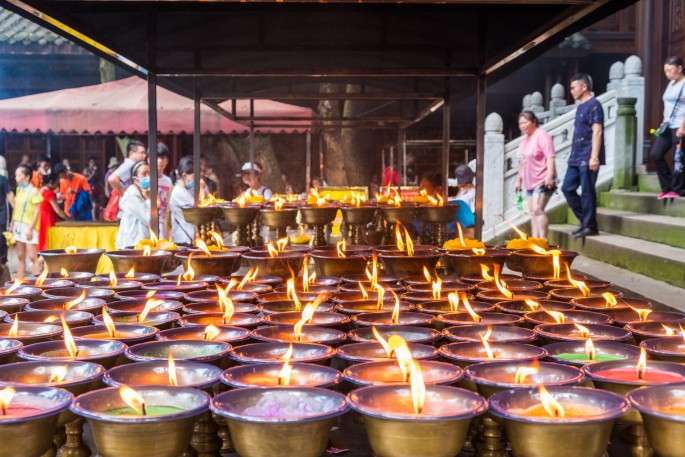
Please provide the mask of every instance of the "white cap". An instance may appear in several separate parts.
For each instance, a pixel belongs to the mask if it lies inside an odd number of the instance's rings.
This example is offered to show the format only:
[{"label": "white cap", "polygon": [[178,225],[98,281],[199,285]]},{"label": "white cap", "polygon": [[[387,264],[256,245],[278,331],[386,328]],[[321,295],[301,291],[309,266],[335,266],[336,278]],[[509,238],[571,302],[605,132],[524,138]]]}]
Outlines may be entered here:
[{"label": "white cap", "polygon": [[242,166],[241,171],[244,171],[242,172],[248,171],[248,172],[253,169],[256,173],[260,173],[262,172],[261,168],[258,164],[249,162],[247,162]]}]

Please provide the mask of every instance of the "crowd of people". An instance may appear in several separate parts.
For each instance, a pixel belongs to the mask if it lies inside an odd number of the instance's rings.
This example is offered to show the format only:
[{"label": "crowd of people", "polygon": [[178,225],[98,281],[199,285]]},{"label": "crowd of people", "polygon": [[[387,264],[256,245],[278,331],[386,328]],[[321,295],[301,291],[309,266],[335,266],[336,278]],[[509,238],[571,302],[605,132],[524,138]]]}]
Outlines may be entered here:
[{"label": "crowd of people", "polygon": [[[11,207],[10,240],[16,242],[18,262],[17,277],[25,276],[27,259],[31,273],[36,274],[40,271],[37,252],[48,247],[47,230],[59,221],[68,219],[85,221],[101,217],[118,222],[126,230],[118,230],[116,249],[130,248],[142,239],[150,237],[150,165],[146,147],[141,141],[133,140],[128,143],[123,163],[112,157],[102,178],[94,158],[90,158],[82,173],[73,171],[68,160],[53,164],[48,156],[40,156],[33,166],[25,154],[15,171],[16,190],[12,190],[7,175],[0,170],[0,195],[8,204],[0,204],[0,223],[6,228]],[[598,235],[596,182],[600,166],[604,164],[604,115],[602,105],[592,94],[592,78],[585,73],[571,77],[570,92],[577,104],[571,151],[561,189],[571,209],[581,224],[572,234],[579,238]],[[515,190],[525,195],[531,220],[532,237],[547,238],[548,219],[544,209],[557,188],[554,141],[542,127],[535,113],[526,109],[517,117],[522,136],[518,151],[519,164]],[[664,109],[663,123],[654,133],[657,138],[651,149],[662,191],[658,199],[685,196],[685,176],[683,172],[682,138],[685,134],[685,78],[682,59],[671,56],[664,64],[664,73],[669,82],[663,95]],[[157,160],[159,225],[157,235],[178,244],[192,244],[196,228],[184,218],[182,208],[194,205],[195,181],[193,156],[184,156],[170,176],[164,173],[169,164],[169,150],[160,142],[157,146]],[[455,222],[448,229],[454,235],[457,222],[468,234],[475,224],[475,172],[463,163],[454,170],[454,178],[449,180],[448,200],[462,203]],[[274,193],[261,182],[263,169],[260,163],[244,163],[237,176],[246,192],[269,201]],[[429,194],[442,193],[439,175],[427,174],[419,181],[414,167],[414,154],[407,155],[407,184],[417,184]],[[219,178],[201,160],[200,195],[216,193]],[[382,172],[382,186],[399,185],[400,175],[389,166]],[[0,264],[7,263],[7,239],[0,236]],[[326,182],[314,177],[309,189],[325,188]],[[101,213],[93,202],[100,193],[106,205]],[[669,166],[665,156],[675,149],[673,171]],[[286,173],[281,176],[284,186],[292,193],[292,185]],[[378,189],[377,184],[370,191],[373,196]]]}]

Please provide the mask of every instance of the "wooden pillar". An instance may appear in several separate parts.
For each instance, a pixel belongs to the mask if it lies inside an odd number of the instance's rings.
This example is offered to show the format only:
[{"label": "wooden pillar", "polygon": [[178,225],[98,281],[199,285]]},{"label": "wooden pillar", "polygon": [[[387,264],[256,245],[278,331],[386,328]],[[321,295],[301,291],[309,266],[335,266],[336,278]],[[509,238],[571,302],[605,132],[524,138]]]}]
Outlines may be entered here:
[{"label": "wooden pillar", "polygon": [[485,146],[484,139],[484,129],[486,105],[486,77],[482,75],[477,78],[477,93],[476,114],[477,120],[476,143],[476,150],[477,154],[476,163],[476,191],[475,214],[475,235],[476,239],[481,239],[482,235],[483,221],[483,211],[484,183],[483,179],[484,175]]},{"label": "wooden pillar", "polygon": [[200,92],[197,81],[194,82],[194,119],[193,142],[193,162],[194,166],[193,170],[194,176],[194,193],[195,205],[199,205],[200,185],[200,166],[201,144],[201,115]]},{"label": "wooden pillar", "polygon": [[150,228],[155,234],[159,234],[159,222],[157,201],[158,191],[157,149],[157,113],[156,84],[156,75],[151,72],[147,74],[148,90],[148,154],[150,166]]},{"label": "wooden pillar", "polygon": [[443,133],[442,146],[441,179],[443,186],[443,196],[445,200],[447,200],[448,192],[449,165],[450,141],[451,132],[450,134],[451,120],[451,105],[449,95],[444,98],[443,109]]}]

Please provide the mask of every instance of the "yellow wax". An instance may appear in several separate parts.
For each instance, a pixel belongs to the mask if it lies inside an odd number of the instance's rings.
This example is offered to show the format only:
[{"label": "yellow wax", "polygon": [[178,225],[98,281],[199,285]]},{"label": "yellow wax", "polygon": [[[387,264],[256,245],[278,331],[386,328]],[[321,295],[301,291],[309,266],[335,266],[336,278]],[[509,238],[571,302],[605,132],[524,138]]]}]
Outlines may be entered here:
[{"label": "yellow wax", "polygon": [[685,404],[679,403],[681,404],[675,404],[657,408],[657,411],[668,414],[672,414],[676,415],[685,416]]},{"label": "yellow wax", "polygon": [[[565,418],[587,417],[601,414],[603,412],[600,408],[588,405],[566,405],[562,404],[565,412]],[[551,416],[544,408],[542,404],[537,404],[527,408],[513,408],[508,411],[512,414],[522,416],[548,418],[552,419],[556,416]]]},{"label": "yellow wax", "polygon": [[[97,339],[110,339],[112,338],[109,333],[94,333],[90,334],[82,335],[82,338]],[[122,332],[116,331],[114,338],[135,338],[142,335],[136,333],[130,332]]]}]

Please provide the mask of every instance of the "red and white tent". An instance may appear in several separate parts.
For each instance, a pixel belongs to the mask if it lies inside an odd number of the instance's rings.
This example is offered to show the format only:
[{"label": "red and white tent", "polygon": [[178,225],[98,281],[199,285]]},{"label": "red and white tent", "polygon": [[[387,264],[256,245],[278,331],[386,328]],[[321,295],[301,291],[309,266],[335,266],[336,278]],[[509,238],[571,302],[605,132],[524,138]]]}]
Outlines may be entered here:
[{"label": "red and white tent", "polygon": [[[132,77],[102,84],[37,94],[10,99],[0,100],[0,130],[24,133],[98,133],[131,134],[148,132],[148,101],[147,82],[139,77]],[[161,87],[157,87],[157,112],[158,132],[162,134],[191,133],[194,129],[194,109],[192,100]],[[311,109],[269,100],[254,100],[254,116],[264,117],[299,118],[307,119],[312,117]],[[225,117],[208,107],[201,105],[201,133],[249,133],[249,128]],[[307,120],[288,123],[295,126],[287,128],[263,126],[255,128],[258,133],[283,133],[302,132],[309,129],[311,123]],[[238,100],[236,104],[236,115],[249,116],[249,100]],[[231,101],[221,104],[226,110],[231,111]]]}]

